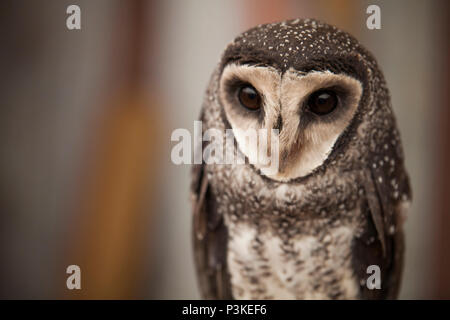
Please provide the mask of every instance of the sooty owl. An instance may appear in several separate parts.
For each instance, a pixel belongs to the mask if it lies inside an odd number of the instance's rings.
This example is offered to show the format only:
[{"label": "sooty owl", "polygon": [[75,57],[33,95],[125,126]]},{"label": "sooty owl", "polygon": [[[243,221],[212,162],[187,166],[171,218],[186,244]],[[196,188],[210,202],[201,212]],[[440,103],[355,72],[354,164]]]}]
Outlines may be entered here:
[{"label": "sooty owl", "polygon": [[[267,174],[264,167],[247,161],[243,164],[195,164],[192,170],[193,228],[194,254],[201,293],[204,298],[223,299],[386,299],[397,298],[403,265],[404,240],[402,225],[411,196],[408,177],[405,170],[402,147],[385,80],[374,58],[355,38],[333,26],[314,20],[297,20],[260,25],[238,36],[225,50],[208,86],[201,113],[203,129],[277,129],[279,141],[279,169],[276,174]],[[366,283],[370,264],[380,267],[381,289],[369,289]],[[255,150],[244,147],[238,132],[235,136],[237,151],[250,160]]]}]

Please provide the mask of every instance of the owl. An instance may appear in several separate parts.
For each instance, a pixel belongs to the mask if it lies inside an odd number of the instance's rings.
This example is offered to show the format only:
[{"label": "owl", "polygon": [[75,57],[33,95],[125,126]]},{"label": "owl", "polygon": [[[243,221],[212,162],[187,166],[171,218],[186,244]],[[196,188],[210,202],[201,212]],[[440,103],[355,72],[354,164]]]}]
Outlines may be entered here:
[{"label": "owl", "polygon": [[[355,38],[333,26],[312,19],[296,20],[260,25],[240,34],[226,48],[208,84],[200,116],[204,129],[235,130],[236,152],[250,160],[256,151],[243,142],[245,138],[238,133],[250,129],[276,129],[279,143],[279,170],[269,175],[264,166],[247,161],[243,164],[200,163],[192,166],[191,196],[193,205],[193,247],[198,281],[202,296],[207,299],[392,299],[397,297],[403,268],[404,238],[402,227],[411,197],[409,181],[405,168],[401,142],[384,77],[373,56]],[[379,268],[380,285],[375,288],[368,286],[370,265]]]}]

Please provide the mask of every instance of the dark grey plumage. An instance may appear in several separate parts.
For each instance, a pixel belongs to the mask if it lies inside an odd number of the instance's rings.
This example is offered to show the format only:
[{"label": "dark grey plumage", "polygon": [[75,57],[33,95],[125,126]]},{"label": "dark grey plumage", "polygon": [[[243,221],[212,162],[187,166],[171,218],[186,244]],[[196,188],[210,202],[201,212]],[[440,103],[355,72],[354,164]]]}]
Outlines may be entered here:
[{"label": "dark grey plumage", "polygon": [[[333,299],[360,298],[364,299],[395,298],[399,291],[404,251],[402,225],[405,205],[411,200],[411,192],[405,168],[401,143],[384,78],[374,58],[356,39],[332,26],[313,20],[296,20],[258,26],[242,34],[229,44],[210,80],[201,113],[203,129],[214,128],[222,130],[232,127],[226,113],[219,92],[222,73],[227,64],[248,65],[274,68],[283,74],[292,69],[306,74],[317,71],[328,71],[334,74],[343,74],[361,81],[362,94],[352,119],[336,140],[323,163],[306,175],[283,181],[277,181],[267,177],[254,165],[194,165],[192,173],[192,190],[194,221],[194,251],[200,287],[203,297],[216,299],[245,298],[263,299],[270,298],[328,298]],[[379,265],[381,269],[382,290],[369,290],[365,284],[367,265]]]}]

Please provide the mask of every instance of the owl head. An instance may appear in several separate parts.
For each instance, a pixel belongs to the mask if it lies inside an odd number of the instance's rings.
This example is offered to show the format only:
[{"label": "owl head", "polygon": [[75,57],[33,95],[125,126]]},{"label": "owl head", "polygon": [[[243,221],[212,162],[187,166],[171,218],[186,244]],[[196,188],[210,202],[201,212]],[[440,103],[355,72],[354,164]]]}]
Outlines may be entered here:
[{"label": "owl head", "polygon": [[[279,23],[260,25],[239,35],[225,50],[218,68],[217,99],[221,107],[224,124],[235,131],[235,138],[242,153],[250,160],[257,158],[258,151],[256,146],[245,142],[246,137],[241,133],[247,130],[274,129],[278,130],[279,151],[279,168],[276,174],[266,174],[264,166],[254,165],[261,173],[276,181],[290,181],[310,175],[346,152],[351,146],[351,141],[358,140],[360,145],[366,146],[370,145],[370,139],[367,134],[358,132],[358,127],[370,128],[365,125],[375,121],[371,116],[381,104],[390,110],[389,98],[383,77],[370,53],[360,45],[356,39],[333,26],[309,19],[303,20],[298,19]],[[361,148],[355,152],[360,155],[364,152]]]}]

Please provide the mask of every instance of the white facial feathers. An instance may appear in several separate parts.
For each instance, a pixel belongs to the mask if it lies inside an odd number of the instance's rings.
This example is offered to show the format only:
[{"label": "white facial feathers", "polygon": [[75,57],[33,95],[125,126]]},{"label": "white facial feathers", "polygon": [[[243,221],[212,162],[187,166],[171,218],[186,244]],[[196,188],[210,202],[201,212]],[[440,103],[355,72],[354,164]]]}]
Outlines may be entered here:
[{"label": "white facial feathers", "polygon": [[[314,71],[307,73],[299,72],[291,68],[282,74],[277,69],[270,67],[229,64],[223,71],[220,83],[220,99],[223,105],[228,121],[233,129],[246,130],[250,128],[256,130],[278,128],[281,123],[279,137],[280,166],[278,173],[268,177],[280,181],[286,181],[309,174],[326,160],[336,141],[345,130],[352,120],[357,109],[362,95],[362,83],[349,75],[335,74],[328,71]],[[339,100],[339,104],[335,111],[326,116],[312,116],[312,121],[307,121],[305,111],[310,95],[319,90],[336,88],[342,96]],[[238,99],[233,99],[229,89],[228,84],[236,79],[253,86],[262,97],[262,103],[261,110],[257,112],[246,112],[240,104]],[[250,159],[258,154],[254,146],[247,146],[245,141],[246,137],[240,136],[238,130],[235,135],[240,150]],[[262,167],[261,173],[265,174]],[[262,118],[260,112],[264,112]]]}]

